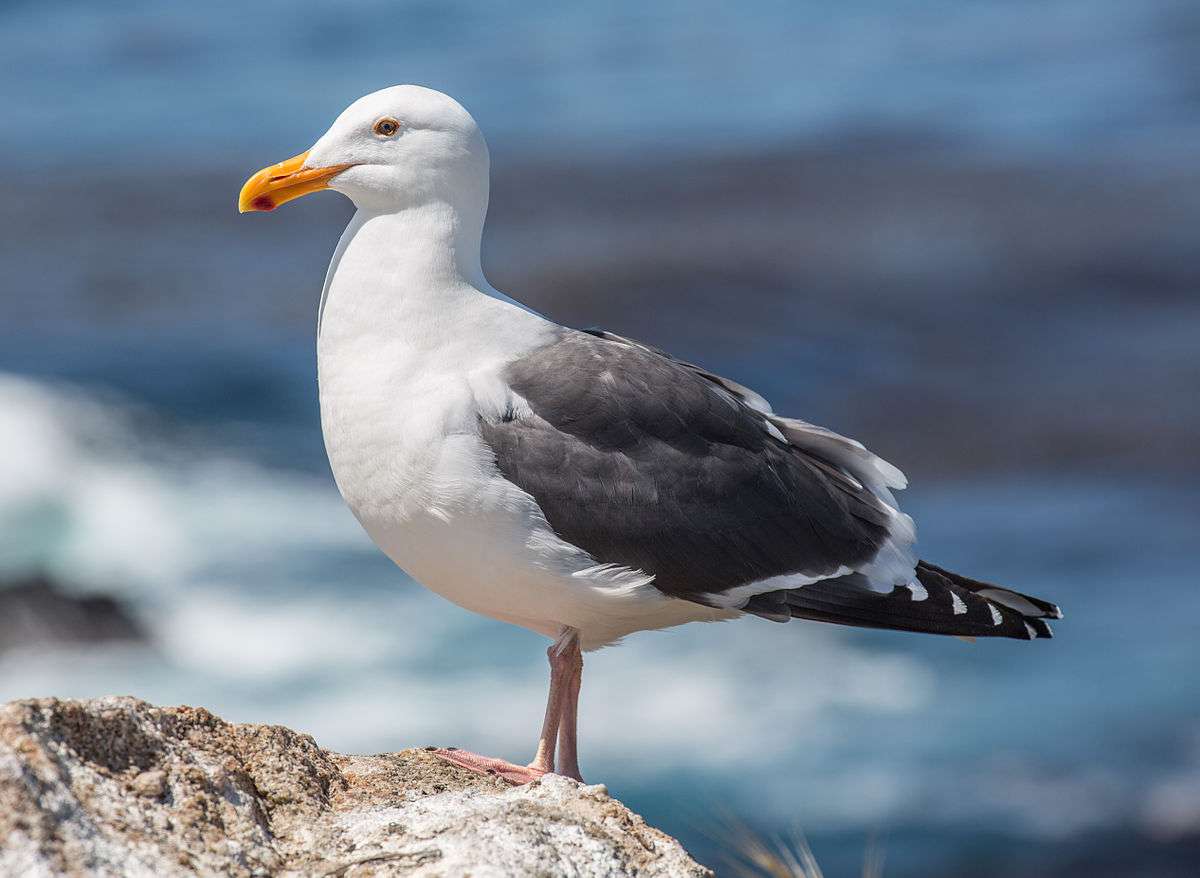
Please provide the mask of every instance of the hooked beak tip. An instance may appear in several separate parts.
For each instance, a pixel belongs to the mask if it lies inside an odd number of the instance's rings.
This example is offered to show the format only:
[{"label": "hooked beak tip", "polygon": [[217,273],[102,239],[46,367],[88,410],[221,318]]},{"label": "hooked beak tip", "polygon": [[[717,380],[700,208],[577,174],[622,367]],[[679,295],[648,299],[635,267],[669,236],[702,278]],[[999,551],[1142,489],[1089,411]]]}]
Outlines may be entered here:
[{"label": "hooked beak tip", "polygon": [[328,188],[331,179],[352,165],[345,164],[316,168],[306,168],[307,151],[284,161],[261,170],[246,181],[239,194],[238,207],[240,213],[271,211],[282,204],[306,194]]}]

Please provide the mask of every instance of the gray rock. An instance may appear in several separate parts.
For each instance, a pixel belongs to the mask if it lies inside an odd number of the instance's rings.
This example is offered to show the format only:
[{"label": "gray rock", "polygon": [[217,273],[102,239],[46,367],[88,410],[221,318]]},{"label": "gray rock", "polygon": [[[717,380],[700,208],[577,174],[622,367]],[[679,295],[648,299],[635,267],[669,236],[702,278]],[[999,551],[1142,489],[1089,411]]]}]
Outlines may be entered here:
[{"label": "gray rock", "polygon": [[343,755],[320,749],[311,737],[277,726],[229,724],[200,707],[158,708],[132,698],[116,697],[82,701],[46,699],[13,702],[0,707],[0,875],[143,876],[208,875],[449,876],[711,876],[675,840],[648,825],[599,786],[587,786],[553,775],[521,788],[451,767],[421,749],[367,757]]},{"label": "gray rock", "polygon": [[109,595],[78,595],[63,589],[60,584],[44,574],[35,574],[0,583],[0,653],[17,648],[47,644],[80,644],[110,641],[145,641],[145,634],[136,620],[125,607]]}]

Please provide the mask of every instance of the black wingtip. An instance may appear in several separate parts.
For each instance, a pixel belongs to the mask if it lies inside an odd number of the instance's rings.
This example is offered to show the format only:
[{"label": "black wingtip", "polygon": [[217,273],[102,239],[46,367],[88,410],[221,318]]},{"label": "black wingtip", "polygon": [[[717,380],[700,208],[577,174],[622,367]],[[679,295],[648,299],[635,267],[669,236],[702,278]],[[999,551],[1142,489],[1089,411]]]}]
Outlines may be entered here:
[{"label": "black wingtip", "polygon": [[1051,639],[1054,637],[1053,631],[1048,623],[1044,619],[1025,619],[1026,625],[1030,627],[1036,633],[1036,637],[1031,639],[1040,639],[1038,638]]},{"label": "black wingtip", "polygon": [[969,638],[981,637],[1026,640],[1052,639],[1054,634],[1047,620],[1063,617],[1057,605],[998,586],[969,579],[921,561],[917,568],[917,581],[908,587],[898,586],[885,595],[865,586],[859,573],[815,582],[804,586],[755,595],[740,609],[778,623],[794,618],[861,627],[892,629]]}]

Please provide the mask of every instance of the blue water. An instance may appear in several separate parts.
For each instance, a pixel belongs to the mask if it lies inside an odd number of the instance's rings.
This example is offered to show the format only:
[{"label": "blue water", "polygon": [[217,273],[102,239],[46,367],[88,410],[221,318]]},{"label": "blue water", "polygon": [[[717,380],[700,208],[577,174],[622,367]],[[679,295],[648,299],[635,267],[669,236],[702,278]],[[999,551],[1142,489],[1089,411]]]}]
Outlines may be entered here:
[{"label": "blue water", "polygon": [[495,142],[505,148],[571,149],[627,154],[668,146],[695,152],[858,130],[896,130],[926,137],[958,139],[993,152],[1049,151],[1079,159],[1139,153],[1186,161],[1199,128],[1194,111],[1197,8],[1184,0],[1080,0],[834,4],[770,2],[747,6],[716,2],[562,4],[547,2],[443,3],[367,1],[297,5],[290,2],[170,4],[133,0],[103,3],[12,3],[0,10],[0,102],[5,112],[0,148],[40,163],[76,160],[82,147],[92,162],[208,162],[258,149],[310,143],[351,97],[397,82],[421,82],[461,96]]},{"label": "blue water", "polygon": [[[872,834],[889,851],[887,875],[1183,874],[1200,837],[1200,592],[1194,587],[1200,477],[1192,455],[1198,413],[1195,155],[1200,144],[1200,11],[1187,2],[756,4],[395,4],[365,1],[335,4],[10,3],[0,8],[0,248],[7,278],[0,336],[0,572],[47,568],[77,589],[111,592],[127,601],[152,634],[149,645],[0,653],[0,697],[129,693],[157,702],[203,704],[232,720],[286,722],[336,749],[371,751],[443,742],[523,757],[540,715],[545,673],[539,638],[462,612],[417,588],[377,553],[342,505],[326,469],[317,420],[312,331],[321,272],[346,214],[343,206],[296,204],[260,223],[239,223],[228,206],[247,172],[308,145],[353,96],[396,81],[426,82],[462,97],[488,133],[496,167],[599,175],[569,223],[552,209],[555,190],[509,193],[489,256],[557,313],[593,316],[751,383],[789,412],[850,430],[910,472],[904,500],[934,561],[1060,601],[1067,615],[1053,643],[977,643],[755,620],[642,635],[590,659],[582,709],[583,770],[712,861],[716,826],[727,812],[764,832],[803,827],[831,875],[852,874]],[[817,207],[754,196],[715,271],[652,263],[624,235],[624,217],[641,218],[669,251],[713,263],[711,221],[730,203],[692,198],[713,173],[751,173],[710,162],[775,151],[811,172],[852,178]],[[625,298],[524,267],[579,258],[644,287]],[[626,192],[613,182],[692,161],[686,175],[660,192]],[[861,233],[866,268],[837,259],[841,239]],[[796,231],[783,247],[761,245],[755,222]],[[811,261],[762,273],[747,252],[786,267],[794,244]],[[1108,213],[1115,202],[1144,234],[1136,242]],[[958,197],[982,206],[980,215],[951,211]],[[1091,167],[1076,189],[1062,181]]]}]

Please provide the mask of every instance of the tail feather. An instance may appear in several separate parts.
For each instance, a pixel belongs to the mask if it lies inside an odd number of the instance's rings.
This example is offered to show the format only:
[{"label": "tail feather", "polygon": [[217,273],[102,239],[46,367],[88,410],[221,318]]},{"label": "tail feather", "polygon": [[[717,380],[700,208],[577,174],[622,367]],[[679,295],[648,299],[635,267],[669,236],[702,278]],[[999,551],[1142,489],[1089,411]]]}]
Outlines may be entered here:
[{"label": "tail feather", "polygon": [[1029,640],[1054,636],[1046,620],[1063,618],[1060,609],[1052,603],[988,583],[973,580],[920,561],[914,582],[883,595],[874,591],[856,574],[817,582],[802,587],[756,595],[745,606],[743,611],[776,621],[800,618],[846,625],[969,637],[1004,637]]}]

